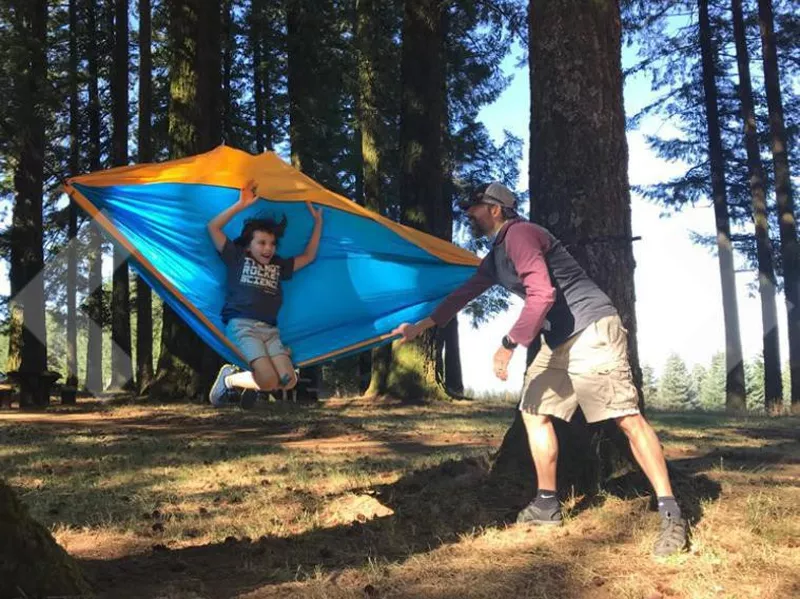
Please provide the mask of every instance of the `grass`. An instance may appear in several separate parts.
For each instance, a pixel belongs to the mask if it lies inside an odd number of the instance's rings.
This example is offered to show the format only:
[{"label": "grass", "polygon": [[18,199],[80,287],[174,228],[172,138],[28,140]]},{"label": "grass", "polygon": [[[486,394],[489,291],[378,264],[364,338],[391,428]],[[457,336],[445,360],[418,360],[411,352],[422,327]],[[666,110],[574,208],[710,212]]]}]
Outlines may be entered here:
[{"label": "grass", "polygon": [[3,476],[15,486],[35,517],[50,527],[59,542],[80,561],[101,596],[185,598],[214,597],[410,597],[426,599],[528,597],[714,598],[800,596],[800,418],[730,418],[723,415],[665,413],[651,415],[679,480],[679,500],[693,506],[693,541],[690,553],[655,562],[649,554],[659,523],[646,495],[608,492],[588,503],[575,496],[565,502],[565,527],[547,531],[512,525],[519,498],[492,491],[487,478],[488,455],[498,446],[513,416],[513,400],[407,406],[388,400],[341,399],[310,406],[278,403],[262,404],[254,412],[220,411],[197,405],[152,406],[87,403],[73,409],[57,408],[44,414],[0,413],[0,460]]}]

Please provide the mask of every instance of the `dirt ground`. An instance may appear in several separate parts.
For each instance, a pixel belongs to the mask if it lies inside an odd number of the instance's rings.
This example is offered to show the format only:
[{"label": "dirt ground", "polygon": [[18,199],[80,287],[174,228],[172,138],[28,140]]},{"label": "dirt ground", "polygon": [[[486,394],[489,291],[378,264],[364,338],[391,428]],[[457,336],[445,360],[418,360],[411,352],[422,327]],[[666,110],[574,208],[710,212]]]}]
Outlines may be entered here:
[{"label": "dirt ground", "polygon": [[546,531],[513,524],[514,513],[528,500],[513,492],[498,494],[488,482],[488,456],[500,443],[514,409],[496,402],[460,402],[435,406],[406,406],[390,400],[329,400],[318,406],[261,403],[254,411],[216,411],[204,406],[89,405],[40,413],[0,412],[0,456],[5,476],[80,565],[101,597],[225,598],[230,597],[417,597],[422,598],[499,597],[800,597],[800,431],[798,418],[734,420],[720,415],[664,414],[652,417],[672,464],[682,508],[692,518],[693,540],[689,553],[656,562],[648,553],[659,524],[643,485],[617,479],[598,498],[566,497],[564,528]]}]

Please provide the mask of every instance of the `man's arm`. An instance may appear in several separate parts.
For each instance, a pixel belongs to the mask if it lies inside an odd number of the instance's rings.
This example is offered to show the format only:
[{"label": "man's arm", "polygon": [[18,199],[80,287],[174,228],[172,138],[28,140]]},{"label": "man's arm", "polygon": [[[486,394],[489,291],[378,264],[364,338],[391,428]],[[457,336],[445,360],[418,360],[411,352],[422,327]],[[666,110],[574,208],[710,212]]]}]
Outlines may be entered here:
[{"label": "man's arm", "polygon": [[476,273],[458,288],[452,292],[439,304],[430,317],[424,319],[415,324],[403,323],[394,330],[393,334],[401,334],[404,342],[412,340],[426,330],[434,326],[444,326],[468,303],[485,291],[496,282],[482,264]]},{"label": "man's arm", "polygon": [[549,248],[549,242],[546,236],[532,225],[516,225],[508,230],[505,242],[505,248],[525,289],[525,302],[519,317],[507,336],[514,342],[527,347],[540,332],[546,316],[555,301],[555,290],[552,285],[544,254]]}]

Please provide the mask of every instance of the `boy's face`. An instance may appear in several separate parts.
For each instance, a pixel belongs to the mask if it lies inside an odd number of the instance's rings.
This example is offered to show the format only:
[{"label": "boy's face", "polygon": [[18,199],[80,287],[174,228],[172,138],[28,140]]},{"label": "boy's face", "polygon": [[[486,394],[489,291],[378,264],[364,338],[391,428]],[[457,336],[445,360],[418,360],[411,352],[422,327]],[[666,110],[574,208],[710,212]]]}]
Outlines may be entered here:
[{"label": "boy's face", "polygon": [[264,231],[256,230],[250,243],[247,249],[250,256],[259,263],[265,265],[269,263],[275,253],[276,247],[276,240],[274,234]]}]

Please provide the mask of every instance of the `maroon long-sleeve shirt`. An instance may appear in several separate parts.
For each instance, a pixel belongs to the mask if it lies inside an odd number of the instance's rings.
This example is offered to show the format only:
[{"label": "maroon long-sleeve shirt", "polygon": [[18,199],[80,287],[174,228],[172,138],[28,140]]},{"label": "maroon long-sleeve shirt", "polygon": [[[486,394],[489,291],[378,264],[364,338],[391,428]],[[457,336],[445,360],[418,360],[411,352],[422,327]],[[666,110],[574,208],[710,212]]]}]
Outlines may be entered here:
[{"label": "maroon long-sleeve shirt", "polygon": [[546,340],[550,346],[554,347],[599,318],[617,313],[609,299],[591,280],[558,240],[545,228],[521,219],[513,219],[505,223],[496,236],[491,250],[481,262],[475,275],[444,299],[430,316],[439,327],[445,325],[470,301],[495,284],[501,285],[525,300],[519,317],[508,334],[513,341],[527,347],[544,327]]}]

